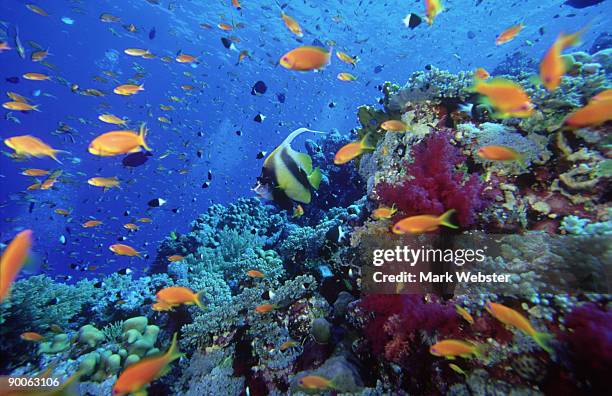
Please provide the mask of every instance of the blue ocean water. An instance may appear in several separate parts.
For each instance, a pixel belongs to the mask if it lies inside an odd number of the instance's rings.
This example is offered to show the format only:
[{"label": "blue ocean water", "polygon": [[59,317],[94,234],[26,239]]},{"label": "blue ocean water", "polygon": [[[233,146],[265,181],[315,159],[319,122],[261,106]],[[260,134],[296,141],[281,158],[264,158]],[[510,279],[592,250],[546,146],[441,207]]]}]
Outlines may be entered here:
[{"label": "blue ocean water", "polygon": [[[1,92],[13,91],[32,99],[41,112],[11,112],[18,122],[1,117],[1,138],[29,133],[70,154],[60,154],[61,165],[48,158],[16,161],[6,155],[0,156],[1,239],[6,243],[22,228],[34,229],[37,258],[43,265],[42,271],[54,276],[91,277],[130,265],[135,271],[144,271],[154,256],[159,242],[172,231],[187,232],[191,221],[213,203],[229,203],[240,197],[255,195],[251,190],[263,164],[256,153],[273,150],[289,132],[301,126],[347,134],[358,125],[355,110],[360,104],[374,104],[381,95],[377,86],[385,81],[403,83],[412,72],[431,65],[454,72],[482,67],[490,70],[515,51],[538,60],[560,31],[574,31],[591,22],[580,49],[588,49],[598,34],[606,30],[612,5],[609,1],[583,9],[566,6],[563,0],[494,1],[490,0],[444,0],[445,10],[430,28],[424,23],[411,31],[401,21],[410,12],[423,14],[423,1],[290,1],[282,9],[301,23],[305,37],[297,38],[283,24],[276,1],[244,1],[239,11],[228,1],[134,1],[42,1],[38,3],[50,16],[42,16],[26,8],[26,1],[3,0],[0,5],[2,39],[13,47],[17,31],[27,53],[23,60],[14,49],[0,54]],[[128,118],[133,130],[144,122],[149,129],[148,141],[153,154],[142,167],[125,168],[120,157],[96,157],[86,151],[91,139],[114,128],[96,119],[102,112]],[[360,59],[355,69],[333,57],[330,65],[320,72],[300,73],[279,67],[278,58],[296,46],[316,42],[330,45]],[[62,169],[61,182],[48,191],[26,191],[34,178],[20,175],[24,168]],[[519,38],[502,47],[495,47],[494,39],[503,29],[520,22],[527,24]],[[120,238],[144,254],[146,259],[117,257],[107,248]],[[112,94],[112,89],[134,77],[146,90],[130,98]],[[119,177],[122,187],[108,191],[87,184],[87,179],[94,176]],[[47,65],[31,62],[32,41],[50,52]],[[179,51],[199,57],[194,65],[160,61],[163,56],[174,58]],[[151,60],[128,56],[123,50],[132,47],[147,49],[158,57]],[[69,84],[78,84],[80,91],[93,87],[105,93],[105,97],[86,96],[71,92]],[[51,81],[27,81],[20,76],[29,71],[51,75]],[[122,225],[141,217],[151,217],[153,223],[137,223],[141,229],[131,233]],[[251,95],[251,88],[259,79],[267,84],[267,92],[260,96]],[[72,270],[69,265],[84,263],[100,267],[94,272]],[[351,72],[359,79],[349,83],[335,79],[338,72]],[[81,223],[94,218],[104,223],[95,229],[83,229]],[[147,201],[160,197],[168,202],[160,208],[148,208]],[[104,12],[120,17],[120,22],[106,23],[99,19]],[[221,38],[238,37],[231,50],[224,47]],[[216,26],[221,22],[240,26],[227,33]],[[252,56],[237,64],[239,53],[246,49]],[[57,133],[60,124],[69,125],[70,133]],[[71,212],[66,217],[53,212],[60,207]],[[259,112],[267,117],[260,124],[253,119]],[[196,87],[188,92],[180,88],[184,83]],[[162,111],[159,105],[172,105],[173,111]],[[123,25],[133,24],[136,32],[129,32]],[[160,115],[169,118],[169,124],[158,121]],[[212,173],[209,187],[201,187]],[[287,98],[279,103],[279,93]]]}]

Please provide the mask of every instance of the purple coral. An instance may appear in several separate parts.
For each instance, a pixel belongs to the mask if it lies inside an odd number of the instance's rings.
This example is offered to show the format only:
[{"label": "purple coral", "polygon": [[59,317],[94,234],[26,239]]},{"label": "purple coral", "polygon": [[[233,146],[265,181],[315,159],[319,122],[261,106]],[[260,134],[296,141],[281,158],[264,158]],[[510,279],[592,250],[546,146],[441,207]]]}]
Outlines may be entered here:
[{"label": "purple coral", "polygon": [[570,330],[563,334],[561,339],[566,342],[576,371],[591,384],[592,390],[608,390],[609,380],[609,370],[612,365],[612,311],[600,307],[594,303],[587,303],[572,310],[565,318],[565,326]]},{"label": "purple coral", "polygon": [[468,227],[474,224],[476,220],[476,213],[486,207],[486,202],[480,197],[485,186],[479,179],[478,175],[474,174],[465,179],[464,173],[454,170],[456,166],[465,161],[465,157],[460,153],[459,149],[449,143],[450,134],[446,132],[433,133],[420,143],[414,147],[412,151],[413,163],[409,164],[407,170],[408,178],[396,185],[384,182],[377,185],[376,190],[383,203],[390,206],[394,204],[405,215],[411,215],[426,214],[439,215],[450,209],[455,209],[459,224],[463,227]]}]

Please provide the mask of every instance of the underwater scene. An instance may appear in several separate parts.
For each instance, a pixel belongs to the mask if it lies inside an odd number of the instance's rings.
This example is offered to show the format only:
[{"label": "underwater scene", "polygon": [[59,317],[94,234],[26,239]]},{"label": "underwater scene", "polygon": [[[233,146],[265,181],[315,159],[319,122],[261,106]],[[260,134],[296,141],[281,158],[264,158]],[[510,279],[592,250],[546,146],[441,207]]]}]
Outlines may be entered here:
[{"label": "underwater scene", "polygon": [[0,0],[0,261],[0,395],[203,395],[226,396],[299,395],[610,395],[612,355],[612,0]]}]

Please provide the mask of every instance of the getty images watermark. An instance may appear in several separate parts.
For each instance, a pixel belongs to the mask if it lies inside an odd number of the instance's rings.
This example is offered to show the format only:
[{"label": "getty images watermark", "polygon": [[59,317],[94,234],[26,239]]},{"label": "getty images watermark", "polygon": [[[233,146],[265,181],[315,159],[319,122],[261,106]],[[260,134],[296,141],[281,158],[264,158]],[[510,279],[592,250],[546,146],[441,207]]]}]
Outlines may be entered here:
[{"label": "getty images watermark", "polygon": [[436,293],[441,295],[454,294],[470,294],[477,295],[489,293],[517,295],[539,293],[610,293],[612,289],[612,240],[607,236],[589,240],[576,236],[551,235],[535,232],[520,234],[493,234],[474,231],[460,234],[382,235],[375,234],[362,236],[357,244],[359,253],[353,264],[359,271],[363,293],[404,294]]},{"label": "getty images watermark", "polygon": [[[397,246],[393,249],[374,249],[372,256],[372,266],[381,267],[387,263],[393,263],[406,265],[414,268],[418,263],[425,264],[452,264],[458,267],[462,267],[467,264],[480,263],[484,262],[486,258],[485,249],[439,249],[420,247],[415,249],[407,246]],[[474,272],[461,270],[438,272],[431,270],[415,272],[403,271],[394,274],[390,274],[383,271],[377,271],[372,274],[372,280],[376,283],[393,283],[397,282],[406,283],[424,282],[433,283],[476,282],[482,283],[499,282],[510,282],[511,274],[489,274],[478,271]]]}]

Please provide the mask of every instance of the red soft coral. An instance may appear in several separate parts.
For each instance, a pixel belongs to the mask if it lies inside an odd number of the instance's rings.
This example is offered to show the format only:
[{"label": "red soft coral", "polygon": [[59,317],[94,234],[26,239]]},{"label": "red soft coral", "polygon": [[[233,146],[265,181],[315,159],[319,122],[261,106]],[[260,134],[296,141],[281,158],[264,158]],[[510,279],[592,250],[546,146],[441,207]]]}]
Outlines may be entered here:
[{"label": "red soft coral", "polygon": [[406,354],[411,342],[417,337],[420,330],[431,333],[435,332],[444,336],[457,335],[460,328],[458,318],[453,306],[435,301],[426,302],[423,295],[368,295],[361,300],[361,307],[375,315],[366,325],[364,333],[371,343],[374,355],[384,352],[387,359],[395,361]]},{"label": "red soft coral", "polygon": [[407,166],[407,179],[400,183],[395,185],[384,182],[377,184],[376,190],[383,203],[390,206],[394,204],[405,215],[431,214],[438,215],[450,209],[455,209],[459,224],[463,227],[468,227],[474,224],[476,220],[476,212],[484,208],[487,204],[481,197],[484,185],[475,174],[466,178],[462,172],[457,171],[455,167],[465,161],[465,157],[460,153],[459,149],[449,143],[450,134],[446,132],[437,132],[430,135],[424,140],[413,148],[412,153],[413,162]]}]

